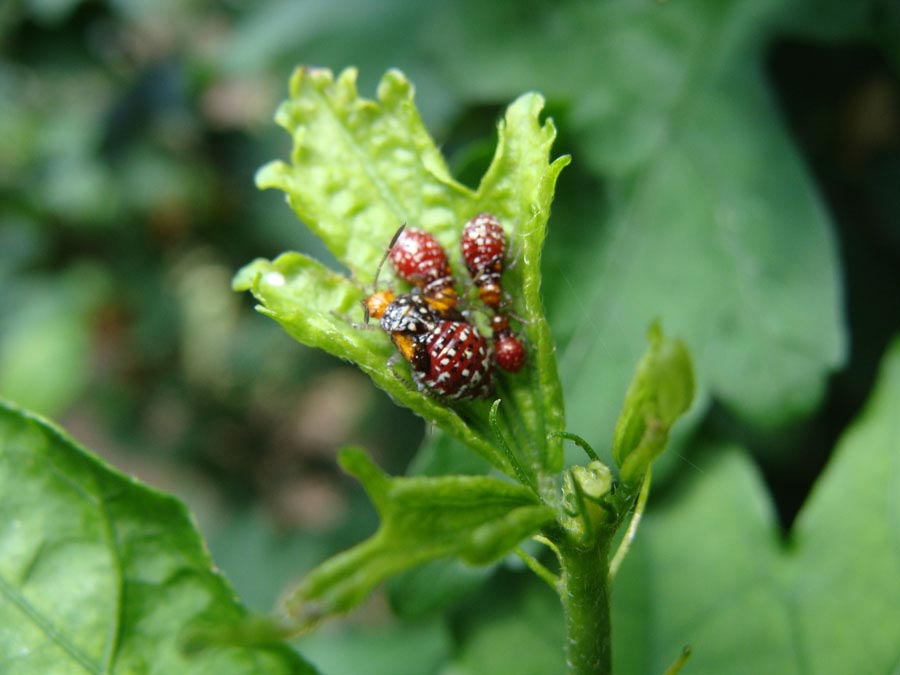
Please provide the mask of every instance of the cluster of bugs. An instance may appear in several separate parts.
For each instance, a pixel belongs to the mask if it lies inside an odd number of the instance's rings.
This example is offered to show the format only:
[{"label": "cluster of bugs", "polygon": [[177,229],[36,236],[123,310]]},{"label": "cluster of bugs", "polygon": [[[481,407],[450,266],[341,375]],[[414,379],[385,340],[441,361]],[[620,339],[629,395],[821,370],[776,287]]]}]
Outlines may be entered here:
[{"label": "cluster of bugs", "polygon": [[492,346],[459,307],[459,299],[446,253],[434,236],[416,228],[402,226],[392,240],[376,274],[376,283],[385,260],[389,258],[399,278],[413,286],[412,292],[397,295],[390,289],[373,292],[364,302],[366,317],[378,319],[381,328],[390,335],[401,356],[409,362],[414,379],[419,389],[443,399],[460,400],[486,397],[491,393],[494,365],[509,372],[516,372],[525,365],[526,349],[510,327],[508,317],[503,311],[503,293],[501,279],[504,267],[506,242],[502,227],[494,216],[482,213],[469,220],[462,229],[461,244],[464,261],[481,300],[492,312]]}]

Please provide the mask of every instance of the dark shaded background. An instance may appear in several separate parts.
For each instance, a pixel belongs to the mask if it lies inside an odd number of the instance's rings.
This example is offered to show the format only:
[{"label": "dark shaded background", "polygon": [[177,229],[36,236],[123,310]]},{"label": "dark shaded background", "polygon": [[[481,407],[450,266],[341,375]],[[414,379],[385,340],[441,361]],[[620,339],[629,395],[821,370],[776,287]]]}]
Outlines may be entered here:
[{"label": "dark shaded background", "polygon": [[[416,27],[431,20],[429,2],[191,2],[31,0],[0,5],[0,394],[61,422],[73,435],[117,466],[188,501],[218,560],[248,605],[266,611],[283,585],[326,555],[357,541],[374,526],[374,516],[358,491],[337,472],[333,451],[348,441],[365,444],[390,472],[403,472],[423,436],[422,422],[393,405],[354,368],[292,342],[275,323],[253,314],[251,300],[229,290],[232,272],[251,259],[293,249],[330,259],[275,193],[258,193],[252,175],[265,160],[288,155],[288,137],[270,121],[294,64],[360,67],[360,91],[370,94],[385,68],[400,66],[415,84],[422,115],[460,178],[473,185],[493,150],[495,122],[507,99],[464,100],[447,74],[451,55],[416,40]],[[767,71],[787,123],[834,217],[843,268],[850,349],[847,363],[830,381],[827,397],[814,417],[787,428],[760,432],[715,406],[704,426],[756,448],[785,525],[789,524],[837,438],[870,392],[879,358],[900,325],[900,65],[890,3],[872,3],[874,31],[851,40],[780,35],[767,48]],[[350,667],[357,658],[372,672],[400,646],[422,650],[411,674],[449,648],[445,634],[425,622],[398,625],[378,598],[308,648],[316,654],[339,648]],[[602,179],[577,163],[563,175],[558,204],[568,213],[588,212],[603,195]],[[579,151],[567,128],[567,101],[551,96],[547,107],[560,126],[559,154]],[[456,607],[456,618],[499,610],[494,595]],[[507,569],[497,587],[514,588],[523,582]],[[547,259],[561,256],[551,236]]]}]

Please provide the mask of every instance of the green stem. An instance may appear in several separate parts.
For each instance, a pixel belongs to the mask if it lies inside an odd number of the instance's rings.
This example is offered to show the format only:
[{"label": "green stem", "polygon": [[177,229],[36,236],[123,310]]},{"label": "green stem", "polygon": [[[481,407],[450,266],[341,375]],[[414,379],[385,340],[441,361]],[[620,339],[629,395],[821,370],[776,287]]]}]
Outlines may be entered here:
[{"label": "green stem", "polygon": [[529,554],[520,547],[516,547],[514,551],[523,561],[528,566],[530,570],[547,583],[552,588],[556,591],[559,580],[552,572],[535,558]]},{"label": "green stem", "polygon": [[558,437],[570,440],[582,449],[588,456],[591,461],[600,461],[599,457],[590,444],[583,438],[573,433],[565,431],[555,431],[548,434],[548,438],[554,438]]},{"label": "green stem", "polygon": [[561,542],[562,572],[560,587],[566,622],[566,655],[569,672],[573,675],[607,675],[612,672],[611,653],[611,634],[608,571],[609,542],[606,537],[600,536],[597,543],[587,548],[580,547],[574,542]]},{"label": "green stem", "polygon": [[617,551],[614,555],[609,570],[609,581],[613,581],[624,559],[627,554],[634,539],[645,510],[652,476],[651,467],[648,466],[634,510],[630,523]]}]

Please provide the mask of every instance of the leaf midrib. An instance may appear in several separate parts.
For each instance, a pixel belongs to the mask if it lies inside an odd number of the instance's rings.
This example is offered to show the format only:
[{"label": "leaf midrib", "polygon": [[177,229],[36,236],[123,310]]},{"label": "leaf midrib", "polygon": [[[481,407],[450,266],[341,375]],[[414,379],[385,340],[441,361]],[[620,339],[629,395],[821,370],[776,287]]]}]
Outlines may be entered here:
[{"label": "leaf midrib", "polygon": [[[379,195],[389,207],[399,221],[405,223],[410,221],[410,215],[402,206],[399,200],[387,183],[382,179],[377,167],[372,165],[377,163],[373,155],[364,148],[356,139],[350,128],[338,113],[330,98],[318,89],[313,88],[316,96],[323,104],[323,108],[329,112],[333,123],[347,146],[356,157],[366,176]],[[463,190],[467,198],[474,199],[474,195],[464,186],[453,181],[449,183],[437,176],[430,170],[418,144],[414,142],[407,148],[411,148],[424,172],[433,177],[443,186],[449,190],[456,188]],[[379,101],[379,114],[383,113]],[[410,135],[411,140],[415,139],[415,135]],[[420,186],[423,181],[419,180]]]}]

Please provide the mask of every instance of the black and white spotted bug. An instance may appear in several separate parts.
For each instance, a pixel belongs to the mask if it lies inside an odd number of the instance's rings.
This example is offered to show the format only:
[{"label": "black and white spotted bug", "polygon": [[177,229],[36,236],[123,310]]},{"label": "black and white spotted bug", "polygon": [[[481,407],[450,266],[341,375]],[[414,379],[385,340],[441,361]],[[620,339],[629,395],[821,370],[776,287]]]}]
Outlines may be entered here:
[{"label": "black and white spotted bug", "polygon": [[438,320],[436,315],[422,297],[418,294],[403,294],[396,297],[388,304],[379,318],[379,322],[382,329],[389,334],[404,333],[414,336],[422,336],[432,331],[435,327]]},{"label": "black and white spotted bug", "polygon": [[452,400],[474,399],[487,397],[491,391],[492,357],[488,342],[471,323],[460,321],[441,320],[425,339],[429,360],[428,369],[413,369],[413,376],[420,387],[441,397]]}]

